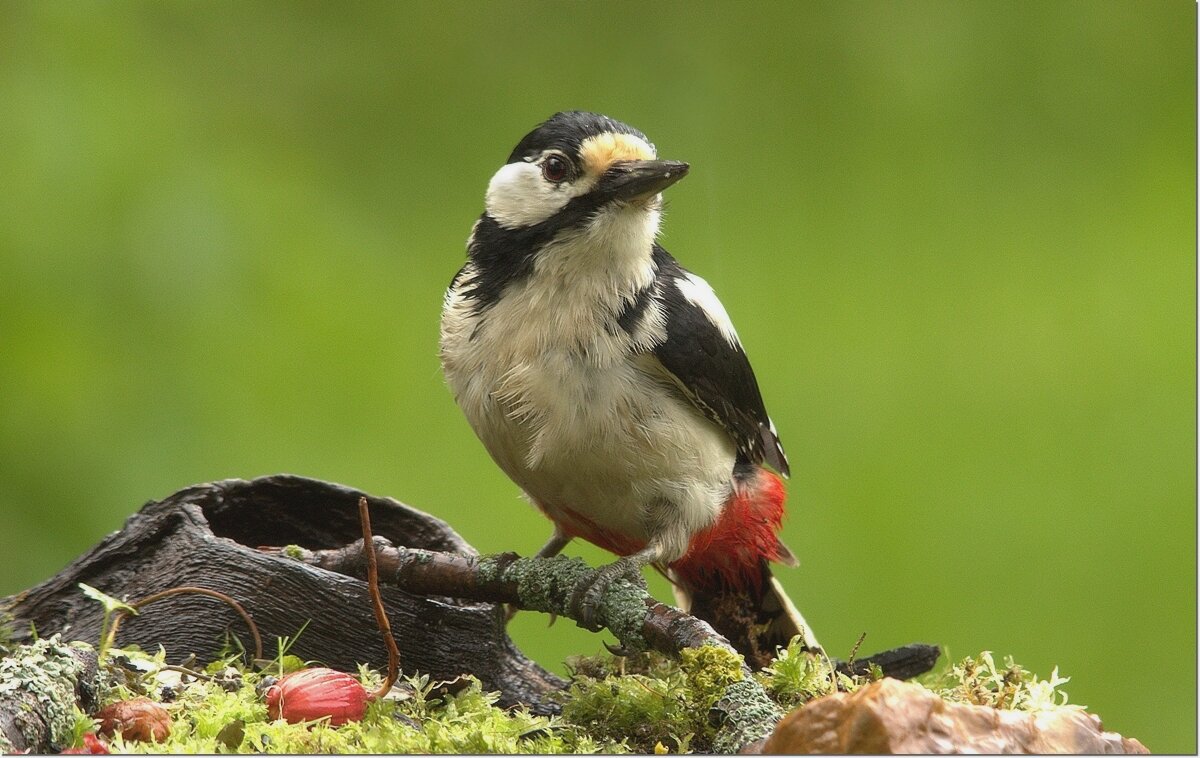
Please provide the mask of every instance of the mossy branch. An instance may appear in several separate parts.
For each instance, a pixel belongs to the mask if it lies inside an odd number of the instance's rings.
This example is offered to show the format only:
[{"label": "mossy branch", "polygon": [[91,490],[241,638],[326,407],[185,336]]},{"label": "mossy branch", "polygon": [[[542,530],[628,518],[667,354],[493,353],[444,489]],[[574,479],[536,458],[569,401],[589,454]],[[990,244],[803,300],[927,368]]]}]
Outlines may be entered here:
[{"label": "mossy branch", "polygon": [[[381,581],[415,594],[446,596],[515,606],[570,619],[588,629],[576,616],[571,599],[576,586],[595,572],[582,559],[559,556],[551,558],[522,558],[510,552],[492,556],[473,556],[395,546],[382,537],[373,538]],[[675,657],[684,648],[712,645],[735,653],[734,648],[705,622],[655,600],[645,589],[625,580],[618,580],[610,586],[596,607],[597,626],[609,629],[629,653],[652,649]],[[340,548],[314,551],[294,546],[283,548],[263,548],[264,552],[289,556],[304,563],[355,577],[365,576],[366,559],[362,539]]]},{"label": "mossy branch", "polygon": [[[481,557],[399,547],[378,536],[373,540],[380,579],[417,594],[438,595],[514,605],[571,619],[587,628],[575,615],[571,597],[576,586],[595,571],[580,559],[558,556],[551,558],[522,558],[512,553]],[[629,653],[652,649],[677,657],[683,648],[714,646],[737,656],[735,649],[705,622],[655,600],[641,587],[620,579],[609,587],[596,607],[596,623],[610,630]],[[731,685],[714,707],[713,718],[721,723],[722,746],[733,752],[767,737],[783,714],[745,667],[743,680]],[[315,551],[294,547],[267,549],[324,569],[356,576],[365,571],[368,559],[361,539],[342,548]]]},{"label": "mossy branch", "polygon": [[[415,594],[444,596],[516,606],[571,619],[583,628],[590,628],[578,617],[572,600],[576,588],[596,571],[580,559],[558,556],[551,558],[523,558],[511,553],[489,556],[475,556],[402,547],[376,536],[372,543],[381,581]],[[609,587],[596,606],[596,624],[612,632],[627,652],[651,650],[677,657],[683,649],[712,646],[737,656],[733,646],[704,621],[657,601],[642,587],[620,579]],[[722,726],[716,743],[725,751],[737,752],[765,738],[783,715],[743,663],[743,679],[728,686],[713,707],[711,718]],[[334,572],[360,577],[365,574],[368,554],[361,539],[337,549],[311,550],[294,546],[262,549],[270,554],[282,555]],[[885,664],[910,676],[929,670],[938,656],[938,648],[926,645],[912,645],[855,662],[853,669]]]},{"label": "mossy branch", "polygon": [[[581,627],[588,628],[573,614],[572,595],[577,584],[595,571],[580,559],[558,556],[551,558],[522,558],[511,552],[492,556],[475,556],[397,546],[382,537],[373,538],[381,580],[413,594],[446,596],[469,600],[510,605],[572,619]],[[597,607],[599,624],[613,633],[628,652],[652,650],[676,657],[682,649],[710,645],[733,651],[733,647],[707,623],[659,601],[642,588],[623,580],[615,581]],[[834,662],[841,673],[862,675],[874,664],[886,675],[904,680],[931,670],[941,652],[937,646],[915,643],[847,662]],[[367,560],[361,539],[338,548],[311,550],[296,546],[259,548],[267,553],[286,556],[312,566],[358,578],[365,577]]]}]

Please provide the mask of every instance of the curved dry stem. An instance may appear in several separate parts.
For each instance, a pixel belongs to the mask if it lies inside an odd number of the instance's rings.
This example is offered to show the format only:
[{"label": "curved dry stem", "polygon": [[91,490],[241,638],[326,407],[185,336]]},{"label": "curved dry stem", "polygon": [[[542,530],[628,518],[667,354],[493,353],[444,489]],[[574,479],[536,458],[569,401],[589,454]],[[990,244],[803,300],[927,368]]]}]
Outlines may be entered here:
[{"label": "curved dry stem", "polygon": [[[168,597],[184,594],[196,594],[211,597],[226,603],[243,619],[253,638],[255,647],[254,659],[261,659],[263,654],[262,640],[257,626],[250,615],[239,602],[228,595],[219,591],[200,587],[184,586],[164,590],[149,595],[129,604],[135,611],[139,611],[146,606]],[[114,613],[111,626],[104,647],[113,647],[121,622],[130,613],[119,609]]]},{"label": "curved dry stem", "polygon": [[370,695],[371,699],[381,698],[389,692],[399,677],[399,650],[392,632],[379,587],[377,557],[371,527],[367,497],[359,497],[358,506],[364,546],[370,545],[370,549],[365,549],[367,568],[367,582],[378,627],[383,637],[388,653],[388,670],[386,678],[378,690]]}]

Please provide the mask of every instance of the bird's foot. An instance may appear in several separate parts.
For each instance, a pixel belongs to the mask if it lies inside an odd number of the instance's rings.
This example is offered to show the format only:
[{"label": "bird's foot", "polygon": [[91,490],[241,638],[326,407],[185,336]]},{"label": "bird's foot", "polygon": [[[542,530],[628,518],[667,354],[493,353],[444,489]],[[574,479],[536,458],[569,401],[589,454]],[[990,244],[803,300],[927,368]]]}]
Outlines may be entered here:
[{"label": "bird's foot", "polygon": [[648,592],[645,580],[641,573],[641,563],[628,556],[600,568],[580,580],[573,591],[570,607],[573,615],[582,626],[592,631],[599,631],[601,627],[597,622],[596,613],[603,596],[616,581],[624,579]]}]

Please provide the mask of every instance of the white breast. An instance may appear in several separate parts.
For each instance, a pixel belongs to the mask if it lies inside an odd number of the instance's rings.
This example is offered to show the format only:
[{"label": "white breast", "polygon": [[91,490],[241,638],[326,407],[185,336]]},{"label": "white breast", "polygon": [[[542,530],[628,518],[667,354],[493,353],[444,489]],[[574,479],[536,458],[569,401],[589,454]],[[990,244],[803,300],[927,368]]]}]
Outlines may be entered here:
[{"label": "white breast", "polygon": [[[461,296],[461,286],[447,294],[442,321],[442,360],[446,377],[469,422],[502,469],[553,518],[575,512],[608,529],[643,542],[656,535],[666,540],[669,555],[682,556],[691,534],[713,522],[728,493],[734,457],[732,440],[672,390],[655,358],[614,323],[624,298],[649,284],[654,274],[649,258],[649,245],[628,245],[636,230],[622,230],[608,218],[603,241],[590,236],[586,230],[552,250],[542,251],[531,278],[511,288],[480,317]],[[662,332],[661,311],[652,306],[639,338],[645,341]],[[612,259],[645,249],[643,260],[614,266]]]}]

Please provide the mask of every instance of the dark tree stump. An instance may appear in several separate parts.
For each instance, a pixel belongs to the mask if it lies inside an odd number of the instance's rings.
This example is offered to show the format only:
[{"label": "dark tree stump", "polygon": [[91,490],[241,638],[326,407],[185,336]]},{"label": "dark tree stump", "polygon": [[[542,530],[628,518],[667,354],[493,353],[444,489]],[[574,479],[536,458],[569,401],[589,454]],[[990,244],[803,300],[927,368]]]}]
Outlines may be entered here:
[{"label": "dark tree stump", "polygon": [[[28,641],[31,622],[41,637],[61,631],[66,640],[98,641],[103,608],[83,595],[76,584],[87,583],[114,597],[132,601],[170,587],[192,585],[221,591],[238,600],[252,615],[268,645],[275,637],[294,636],[308,623],[290,653],[353,673],[360,663],[386,668],[386,650],[376,627],[365,581],[259,551],[258,546],[295,544],[312,550],[341,547],[361,537],[356,504],[363,492],[302,477],[280,475],[250,480],[228,480],[187,488],[161,501],[149,503],[112,534],[45,583],[0,601],[14,617],[18,643]],[[526,704],[538,713],[554,710],[546,695],[567,683],[526,658],[506,635],[502,608],[491,603],[413,594],[385,585],[382,591],[405,674],[423,673],[435,680],[450,680],[468,672],[481,680],[484,689],[499,691],[501,705]],[[116,644],[136,643],[148,651],[163,645],[171,662],[180,662],[193,653],[204,662],[216,658],[228,632],[252,649],[247,629],[233,610],[209,598],[184,594],[157,602],[123,624]],[[374,533],[404,547],[478,555],[476,551],[442,521],[396,501],[368,496]]]}]

